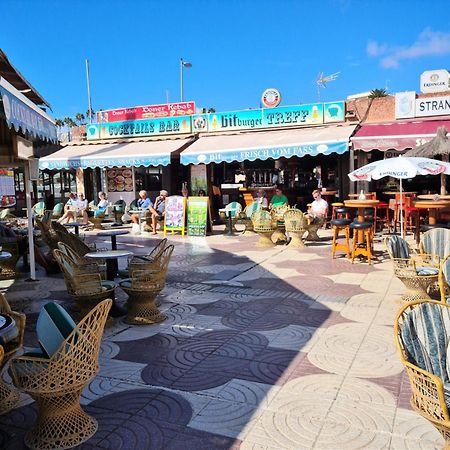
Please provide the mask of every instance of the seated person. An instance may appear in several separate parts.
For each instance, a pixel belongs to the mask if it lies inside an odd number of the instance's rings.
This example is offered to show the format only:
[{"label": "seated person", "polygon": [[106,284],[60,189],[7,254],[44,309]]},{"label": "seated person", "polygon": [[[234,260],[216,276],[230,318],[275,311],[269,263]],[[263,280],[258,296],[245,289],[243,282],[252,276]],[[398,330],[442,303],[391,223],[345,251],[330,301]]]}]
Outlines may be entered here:
[{"label": "seated person", "polygon": [[84,197],[84,193],[79,193],[77,194],[71,194],[68,201],[65,206],[65,212],[61,218],[57,221],[62,224],[66,223],[70,220],[75,221],[78,214],[83,216],[83,224],[88,224],[88,216],[87,212],[88,208],[88,201]]},{"label": "seated person", "polygon": [[[147,224],[149,224],[148,221],[152,219],[153,215],[158,215],[154,208],[152,203],[145,190],[141,190],[139,193],[139,197],[137,204],[138,209],[142,210],[146,210],[145,216]],[[131,214],[131,219],[132,223],[139,223],[139,214],[133,213],[135,214]]]},{"label": "seated person", "polygon": [[267,195],[264,189],[259,189],[255,198],[254,201],[257,202],[262,209],[267,209],[268,205],[268,200]]},{"label": "seated person", "polygon": [[[206,196],[206,194],[205,190],[201,189],[198,191],[198,196],[202,197]],[[166,190],[165,192],[167,192]]]},{"label": "seated person", "polygon": [[108,205],[108,202],[106,198],[106,193],[102,191],[101,190],[98,194],[99,200],[97,206],[91,206],[89,210],[87,211],[88,217],[98,217],[105,213]]},{"label": "seated person", "polygon": [[157,220],[163,220],[165,212],[165,205],[166,197],[168,196],[168,192],[165,190],[161,190],[159,196],[155,199],[154,208],[155,212],[157,213],[152,215],[152,224],[153,234],[157,234]]},{"label": "seated person", "polygon": [[277,188],[275,191],[275,195],[272,198],[270,202],[270,207],[272,208],[281,206],[288,205],[288,200],[286,196],[283,193],[281,188]]},{"label": "seated person", "polygon": [[321,222],[325,220],[327,215],[328,208],[328,204],[321,196],[321,191],[317,189],[311,193],[314,199],[309,209],[307,214],[309,218],[316,222]]}]

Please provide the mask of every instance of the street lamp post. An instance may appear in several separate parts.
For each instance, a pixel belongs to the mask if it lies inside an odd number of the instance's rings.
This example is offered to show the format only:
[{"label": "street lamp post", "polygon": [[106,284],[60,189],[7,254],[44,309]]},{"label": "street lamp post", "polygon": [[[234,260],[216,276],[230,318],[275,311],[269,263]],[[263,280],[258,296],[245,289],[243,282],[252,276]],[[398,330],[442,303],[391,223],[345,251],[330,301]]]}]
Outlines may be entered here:
[{"label": "street lamp post", "polygon": [[192,64],[188,62],[183,60],[183,58],[181,58],[180,61],[180,101],[183,102],[183,69],[186,68],[191,68],[192,66]]}]

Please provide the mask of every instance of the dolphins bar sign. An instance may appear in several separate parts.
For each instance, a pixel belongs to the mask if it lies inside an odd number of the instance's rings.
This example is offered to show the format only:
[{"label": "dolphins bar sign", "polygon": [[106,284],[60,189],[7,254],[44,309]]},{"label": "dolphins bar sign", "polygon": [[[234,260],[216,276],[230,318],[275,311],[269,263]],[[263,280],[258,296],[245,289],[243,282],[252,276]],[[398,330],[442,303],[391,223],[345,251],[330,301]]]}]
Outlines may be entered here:
[{"label": "dolphins bar sign", "polygon": [[338,122],[344,121],[345,109],[345,103],[342,101],[330,103],[319,103],[273,108],[240,111],[197,115],[193,117],[193,132],[200,132],[233,131],[242,130],[309,125]]},{"label": "dolphins bar sign", "polygon": [[182,116],[180,117],[162,118],[158,119],[138,120],[108,123],[104,124],[91,124],[86,126],[87,136],[87,140],[133,137],[167,135],[191,133],[191,116]]}]

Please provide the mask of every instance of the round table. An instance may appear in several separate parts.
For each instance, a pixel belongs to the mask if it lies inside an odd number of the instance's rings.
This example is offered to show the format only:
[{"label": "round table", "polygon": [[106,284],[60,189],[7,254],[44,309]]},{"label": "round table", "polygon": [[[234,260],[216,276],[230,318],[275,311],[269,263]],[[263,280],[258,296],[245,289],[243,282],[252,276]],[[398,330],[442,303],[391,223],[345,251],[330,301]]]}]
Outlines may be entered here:
[{"label": "round table", "polygon": [[129,234],[129,230],[111,230],[107,231],[100,232],[96,235],[101,237],[110,236],[111,238],[111,249],[113,250],[117,250],[117,243],[116,236],[121,235]]},{"label": "round table", "polygon": [[[424,195],[419,195],[418,194],[417,199],[422,200],[433,200],[434,202],[435,196],[437,194],[422,194]],[[450,195],[439,195],[438,201],[439,200],[450,200]]]},{"label": "round table", "polygon": [[450,200],[440,200],[434,201],[420,200],[413,203],[413,206],[419,209],[427,209],[429,212],[429,225],[435,225],[437,221],[438,211],[440,209],[450,207]]},{"label": "round table", "polygon": [[[348,196],[350,199],[357,200],[360,195],[360,193],[355,193],[353,194],[348,194]],[[372,199],[372,197],[376,194],[372,193],[367,193],[363,194],[366,195],[366,199],[368,200]]]},{"label": "round table", "polygon": [[[378,206],[380,200],[368,200],[370,199],[362,200],[357,199],[353,200],[344,200],[345,207],[356,208],[358,209],[357,215],[358,213],[357,219],[359,223],[365,222],[365,216],[364,212],[365,208],[374,208]],[[364,240],[363,235],[363,231],[359,230],[357,234],[358,243],[362,243]]]},{"label": "round table", "polygon": [[78,236],[79,234],[79,227],[87,224],[84,223],[82,222],[69,222],[62,225],[68,228],[69,228],[73,227],[74,229],[75,234]]},{"label": "round table", "polygon": [[116,271],[117,263],[117,259],[120,257],[125,257],[133,254],[132,252],[124,250],[110,250],[112,251],[90,252],[86,253],[85,256],[86,257],[94,259],[105,259],[107,266],[107,279],[113,282],[117,274],[117,269]]}]

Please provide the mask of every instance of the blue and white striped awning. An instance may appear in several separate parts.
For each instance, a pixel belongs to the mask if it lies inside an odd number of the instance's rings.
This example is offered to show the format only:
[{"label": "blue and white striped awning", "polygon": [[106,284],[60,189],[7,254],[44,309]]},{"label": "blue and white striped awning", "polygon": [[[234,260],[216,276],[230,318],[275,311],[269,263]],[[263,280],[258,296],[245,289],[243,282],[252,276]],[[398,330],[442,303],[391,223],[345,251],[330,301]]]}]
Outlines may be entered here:
[{"label": "blue and white striped awning", "polygon": [[33,103],[7,81],[0,76],[0,105],[3,109],[8,127],[10,128],[14,127],[17,132],[21,129],[24,134],[27,133],[41,139],[57,142],[57,133],[55,124],[51,118],[46,113]]},{"label": "blue and white striped awning", "polygon": [[175,139],[171,140],[158,140],[139,142],[131,142],[75,145],[69,145],[54,153],[39,160],[39,166],[40,170],[47,169],[92,168],[100,167],[98,168],[112,167],[167,166],[170,162],[171,153],[189,144],[190,139]]},{"label": "blue and white striped awning", "polygon": [[306,155],[315,156],[319,154],[327,155],[333,153],[342,154],[349,150],[349,140],[357,125],[344,125],[342,126],[329,126],[279,130],[259,132],[250,132],[228,135],[216,133],[215,135],[202,136],[185,150],[181,154],[181,163],[185,165],[191,164],[227,162],[248,160],[252,161],[256,160],[277,159],[283,157],[289,158],[293,156],[301,157]]}]

